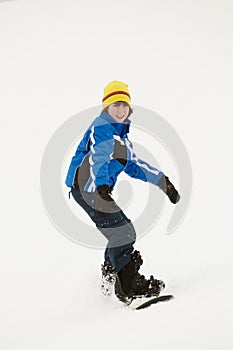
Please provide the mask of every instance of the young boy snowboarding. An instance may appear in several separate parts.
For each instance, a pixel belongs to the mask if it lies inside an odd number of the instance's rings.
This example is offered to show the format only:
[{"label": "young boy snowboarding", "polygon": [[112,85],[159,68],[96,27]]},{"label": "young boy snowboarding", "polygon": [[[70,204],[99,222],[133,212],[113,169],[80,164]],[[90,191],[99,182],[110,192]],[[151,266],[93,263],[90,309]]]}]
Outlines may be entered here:
[{"label": "young boy snowboarding", "polygon": [[102,268],[103,279],[114,286],[116,296],[122,301],[126,303],[137,297],[145,297],[158,296],[160,292],[165,286],[164,282],[156,279],[152,276],[148,279],[138,272],[143,262],[140,252],[134,250],[136,235],[134,227],[131,221],[118,206],[112,197],[112,192],[117,181],[118,175],[123,171],[131,177],[153,184],[161,189],[168,197],[173,204],[177,203],[180,197],[174,186],[162,172],[137,157],[134,152],[132,143],[128,137],[131,122],[129,118],[133,111],[130,105],[131,99],[127,84],[116,80],[110,82],[104,89],[104,93],[102,101],[102,112],[87,129],[71,161],[66,179],[66,185],[71,188],[71,192],[76,202],[84,209],[101,233],[107,238],[108,242],[105,252]]}]

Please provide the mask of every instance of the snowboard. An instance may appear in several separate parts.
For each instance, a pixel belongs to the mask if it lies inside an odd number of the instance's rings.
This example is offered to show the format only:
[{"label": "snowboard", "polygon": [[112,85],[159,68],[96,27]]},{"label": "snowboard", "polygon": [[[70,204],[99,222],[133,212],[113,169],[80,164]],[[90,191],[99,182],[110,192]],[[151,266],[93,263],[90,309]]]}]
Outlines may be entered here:
[{"label": "snowboard", "polygon": [[[153,297],[149,299],[145,299],[145,300],[140,302],[136,299],[134,303],[133,304],[135,305],[130,304],[129,307],[130,308],[133,310],[140,310],[148,307],[152,305],[160,302],[164,302],[172,300],[175,297],[172,295],[160,295],[162,296],[154,297]],[[135,303],[136,301],[136,305]]]}]

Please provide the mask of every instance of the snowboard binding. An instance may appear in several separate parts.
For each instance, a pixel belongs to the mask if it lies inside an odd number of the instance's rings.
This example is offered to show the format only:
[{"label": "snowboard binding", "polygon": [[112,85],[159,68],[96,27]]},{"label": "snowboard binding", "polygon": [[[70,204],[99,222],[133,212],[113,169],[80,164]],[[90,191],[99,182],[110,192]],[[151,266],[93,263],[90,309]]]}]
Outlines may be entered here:
[{"label": "snowboard binding", "polygon": [[143,262],[141,255],[138,251],[134,251],[131,255],[131,260],[120,272],[116,274],[115,293],[118,299],[129,306],[134,299],[141,298],[158,297],[160,293],[165,287],[165,283],[161,280],[156,279],[152,276],[147,280],[144,275],[142,275],[138,272]]}]

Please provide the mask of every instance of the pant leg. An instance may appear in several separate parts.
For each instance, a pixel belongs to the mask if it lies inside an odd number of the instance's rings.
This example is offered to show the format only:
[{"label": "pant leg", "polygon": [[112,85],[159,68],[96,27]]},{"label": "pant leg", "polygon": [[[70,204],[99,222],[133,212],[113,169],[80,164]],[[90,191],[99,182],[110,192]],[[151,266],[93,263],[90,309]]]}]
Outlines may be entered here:
[{"label": "pant leg", "polygon": [[76,202],[85,210],[92,220],[96,225],[97,229],[107,238],[108,242],[105,252],[105,261],[110,260],[117,273],[131,260],[130,254],[133,250],[133,245],[136,239],[136,235],[134,227],[130,220],[126,216],[119,207],[119,211],[115,211],[109,214],[109,216],[104,218],[98,215],[95,210],[95,193],[87,193],[86,191],[84,196],[78,188],[72,188],[71,192]]}]

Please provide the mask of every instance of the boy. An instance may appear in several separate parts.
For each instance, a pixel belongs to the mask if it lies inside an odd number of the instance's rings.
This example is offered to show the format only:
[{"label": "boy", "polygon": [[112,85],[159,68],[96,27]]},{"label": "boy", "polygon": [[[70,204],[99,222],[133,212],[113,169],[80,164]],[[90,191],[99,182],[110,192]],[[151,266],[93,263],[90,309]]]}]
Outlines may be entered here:
[{"label": "boy", "polygon": [[[75,200],[87,213],[101,232],[108,239],[102,270],[103,279],[111,285],[115,285],[115,294],[122,302],[129,303],[135,298],[143,296],[147,297],[158,296],[160,292],[165,286],[164,282],[151,276],[148,280],[138,272],[143,261],[140,253],[133,248],[136,238],[134,227],[130,220],[117,205],[111,195],[119,174],[123,171],[133,178],[152,183],[164,191],[172,203],[177,203],[180,197],[174,186],[163,173],[137,157],[133,150],[133,146],[128,137],[131,122],[129,118],[133,111],[130,105],[131,100],[128,85],[116,80],[110,82],[104,89],[104,94],[102,102],[102,112],[87,129],[71,161],[66,180],[66,185],[71,188],[71,192]],[[110,292],[106,288],[106,293]]]}]

